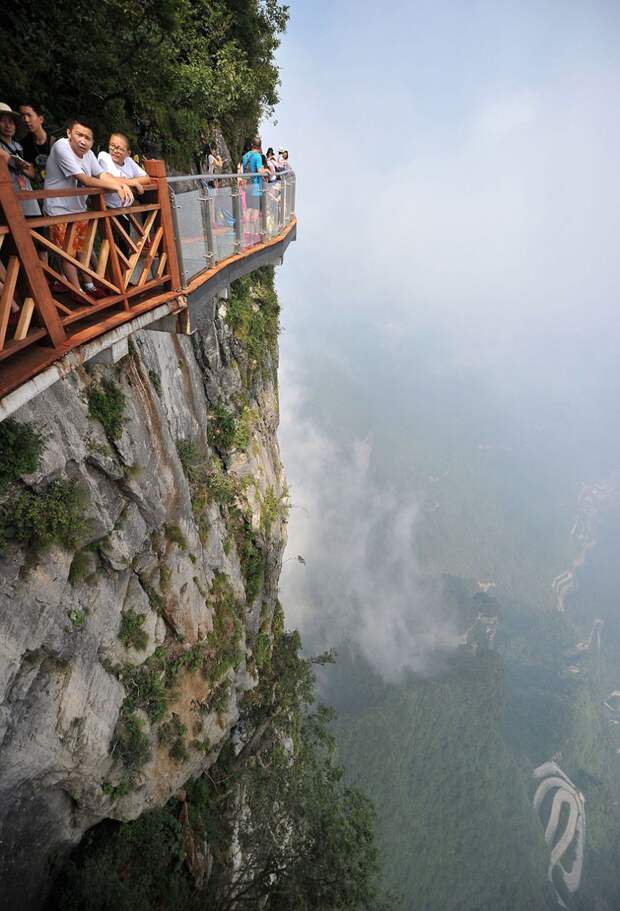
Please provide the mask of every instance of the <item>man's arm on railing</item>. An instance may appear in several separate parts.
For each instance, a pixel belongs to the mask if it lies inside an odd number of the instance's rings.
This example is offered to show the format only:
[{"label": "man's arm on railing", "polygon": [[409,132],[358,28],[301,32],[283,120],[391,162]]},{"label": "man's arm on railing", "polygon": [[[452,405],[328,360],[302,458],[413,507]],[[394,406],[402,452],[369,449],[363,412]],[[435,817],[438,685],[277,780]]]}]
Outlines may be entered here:
[{"label": "man's arm on railing", "polygon": [[152,179],[147,175],[137,177],[133,178],[124,178],[122,179],[125,184],[131,187],[145,186],[152,183]]},{"label": "man's arm on railing", "polygon": [[144,187],[152,183],[152,179],[147,175],[130,178],[122,177],[122,183],[136,191],[141,196],[144,192]]},{"label": "man's arm on railing", "polygon": [[131,205],[134,198],[128,181],[122,180],[106,172],[102,172],[99,177],[92,177],[81,172],[72,175],[82,186],[117,192],[122,201],[127,205]]}]

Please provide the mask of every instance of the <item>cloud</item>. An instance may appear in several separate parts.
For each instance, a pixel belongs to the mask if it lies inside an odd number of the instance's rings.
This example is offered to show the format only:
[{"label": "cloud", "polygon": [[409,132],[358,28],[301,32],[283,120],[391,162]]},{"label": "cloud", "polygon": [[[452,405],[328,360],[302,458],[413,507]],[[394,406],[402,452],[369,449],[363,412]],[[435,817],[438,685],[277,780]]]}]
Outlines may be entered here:
[{"label": "cloud", "polygon": [[491,100],[484,104],[477,113],[474,123],[474,129],[477,134],[483,137],[502,138],[508,138],[528,127],[534,125],[538,108],[538,99],[533,93],[521,92]]},{"label": "cloud", "polygon": [[[486,541],[497,538],[496,521],[516,532],[503,546],[503,558],[515,577],[533,565],[529,545],[520,550],[520,506],[530,494],[526,482],[519,492],[514,470],[524,477],[540,463],[541,483],[549,526],[564,534],[560,502],[570,502],[575,480],[596,475],[618,452],[619,430],[612,418],[619,393],[617,297],[620,275],[617,241],[620,225],[620,172],[616,164],[620,122],[613,115],[620,86],[616,47],[618,9],[606,4],[513,4],[509,9],[489,1],[459,15],[450,4],[400,3],[397,17],[350,16],[354,4],[293,5],[292,28],[282,47],[285,67],[277,137],[289,146],[298,175],[299,238],[278,278],[285,333],[282,337],[282,452],[292,491],[289,554],[307,557],[306,568],[292,561],[284,566],[282,582],[288,617],[327,646],[348,631],[384,672],[420,665],[452,636],[440,596],[428,585],[416,563],[416,534],[426,520],[419,510],[419,491],[405,487],[413,452],[435,474],[447,459],[464,462],[462,488],[452,479],[450,507],[434,516],[447,554],[474,502],[497,489],[504,513],[489,508],[489,527],[479,515],[480,537],[457,541],[458,554],[442,570],[476,577],[476,547],[486,557]],[[469,444],[496,438],[516,447],[503,476],[467,479]]]},{"label": "cloud", "polygon": [[422,576],[415,557],[415,538],[419,512],[415,491],[390,489],[373,478],[373,440],[357,439],[342,447],[326,437],[311,418],[303,417],[304,389],[289,375],[282,377],[283,403],[281,445],[288,475],[292,503],[287,554],[304,556],[306,567],[293,558],[283,565],[281,586],[288,622],[308,635],[311,648],[323,649],[350,640],[384,679],[397,680],[406,671],[429,672],[438,654],[456,645],[457,629],[444,604],[439,584]]}]

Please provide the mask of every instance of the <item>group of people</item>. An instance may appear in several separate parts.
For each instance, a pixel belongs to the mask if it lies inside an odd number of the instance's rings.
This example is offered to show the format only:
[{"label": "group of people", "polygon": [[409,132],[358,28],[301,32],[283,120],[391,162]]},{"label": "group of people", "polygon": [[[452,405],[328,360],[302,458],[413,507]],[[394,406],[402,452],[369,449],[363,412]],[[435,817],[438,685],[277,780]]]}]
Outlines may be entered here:
[{"label": "group of people", "polygon": [[[242,160],[237,164],[237,173],[242,173],[246,168],[244,162],[248,153],[255,152],[261,157],[260,167],[263,174],[269,182],[276,182],[279,174],[292,170],[288,158],[289,152],[283,147],[279,147],[277,155],[272,147],[268,148],[265,155],[262,151],[262,141],[257,135],[252,141],[247,143],[244,149]],[[207,143],[204,148],[202,166],[202,171],[207,175],[214,177],[222,173],[225,165],[223,156],[217,154],[217,150]]]},{"label": "group of people", "polygon": [[282,147],[278,148],[278,154],[276,155],[272,147],[268,148],[265,155],[262,151],[262,147],[260,137],[256,136],[244,153],[241,166],[241,171],[250,170],[245,163],[252,157],[260,154],[261,162],[261,172],[269,183],[276,182],[280,174],[287,172],[292,170],[288,158],[288,150]]},{"label": "group of people", "polygon": [[[28,102],[18,106],[18,111],[12,110],[8,104],[0,102],[0,156],[6,160],[13,186],[18,191],[32,189],[32,181],[42,182],[45,190],[68,190],[84,187],[105,190],[105,201],[108,208],[118,208],[132,204],[135,194],[142,194],[150,178],[131,156],[130,139],[122,132],[111,133],[107,151],[101,151],[97,157],[93,152],[94,130],[87,117],[73,117],[69,122],[66,136],[55,141],[46,130],[44,117],[38,105]],[[95,298],[106,296],[106,292],[96,287],[89,276],[63,258],[61,265],[65,277],[75,291],[68,293],[81,303],[80,290]],[[43,214],[51,216],[70,215],[87,211],[87,196],[50,196],[43,202]],[[71,235],[67,254],[78,260],[86,242],[88,221],[77,221]],[[58,222],[49,226],[50,241],[63,248],[69,222]],[[27,217],[42,215],[36,199],[21,200],[22,210]],[[16,139],[17,130],[26,131],[22,142]],[[67,289],[62,286],[52,290],[67,293]]]},{"label": "group of people", "polygon": [[257,175],[249,178],[244,190],[245,205],[248,213],[249,231],[250,236],[257,235],[257,225],[259,217],[260,201],[261,196],[265,190],[263,186],[263,180],[267,183],[267,194],[272,195],[276,192],[276,188],[270,189],[269,185],[277,183],[288,172],[292,170],[288,160],[288,151],[281,147],[276,156],[272,147],[268,148],[266,156],[262,151],[262,142],[260,136],[256,135],[249,144],[238,167],[238,173]]},{"label": "group of people", "polygon": [[[74,116],[67,125],[66,136],[56,139],[49,134],[41,107],[33,101],[26,101],[15,110],[5,103],[0,101],[0,155],[7,163],[12,184],[17,192],[31,190],[34,183],[48,191],[73,190],[82,187],[103,190],[106,206],[115,209],[131,205],[136,194],[140,196],[151,179],[132,157],[129,138],[121,131],[110,134],[107,150],[95,155],[93,151],[94,133],[92,125],[85,116]],[[260,137],[256,136],[248,146],[238,166],[238,172],[254,175],[247,182],[243,196],[251,219],[258,220],[260,196],[263,182],[275,183],[290,169],[287,149],[279,148],[277,157],[272,147],[263,155]],[[66,216],[86,212],[88,195],[47,196],[43,202],[43,214],[36,199],[20,199],[24,216]],[[104,297],[107,293],[93,283],[91,275],[63,257],[59,263],[69,286],[59,283],[52,287],[52,292],[67,294],[77,302],[83,303],[83,293],[92,298]],[[73,260],[80,260],[87,241],[89,221],[73,221],[73,229],[67,238],[69,221],[59,221],[47,226],[49,240],[56,246],[65,250]],[[207,173],[215,178],[223,169],[223,160],[207,145],[204,165]],[[130,219],[119,212],[119,219],[128,236],[131,228]],[[5,276],[4,266],[0,263],[0,285]]]}]

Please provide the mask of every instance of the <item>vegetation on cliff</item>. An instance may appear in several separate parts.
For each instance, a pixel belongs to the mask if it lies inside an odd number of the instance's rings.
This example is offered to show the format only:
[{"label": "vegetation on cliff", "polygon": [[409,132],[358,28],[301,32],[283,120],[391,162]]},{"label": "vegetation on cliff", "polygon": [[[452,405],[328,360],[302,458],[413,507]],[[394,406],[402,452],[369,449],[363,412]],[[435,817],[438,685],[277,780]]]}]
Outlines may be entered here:
[{"label": "vegetation on cliff", "polygon": [[[307,660],[301,656],[299,635],[278,627],[271,652],[264,660],[258,688],[246,694],[238,727],[238,746],[227,743],[216,764],[161,808],[148,812],[132,823],[105,824],[91,833],[65,866],[49,907],[62,907],[69,911],[173,909],[180,911],[208,908],[218,911],[241,907],[263,908],[267,911],[371,909],[386,907],[378,895],[372,807],[360,791],[343,783],[343,770],[335,758],[333,741],[327,727],[332,715],[323,707],[315,708],[312,664],[331,660],[329,655]],[[179,748],[179,723],[173,718],[160,734],[172,751]]]},{"label": "vegetation on cliff", "polygon": [[75,546],[86,529],[86,523],[82,515],[83,499],[77,482],[69,479],[56,479],[41,491],[23,485],[22,476],[38,470],[45,445],[44,435],[33,424],[8,418],[0,426],[0,551],[12,543],[17,543],[34,552],[53,544],[70,548]]}]

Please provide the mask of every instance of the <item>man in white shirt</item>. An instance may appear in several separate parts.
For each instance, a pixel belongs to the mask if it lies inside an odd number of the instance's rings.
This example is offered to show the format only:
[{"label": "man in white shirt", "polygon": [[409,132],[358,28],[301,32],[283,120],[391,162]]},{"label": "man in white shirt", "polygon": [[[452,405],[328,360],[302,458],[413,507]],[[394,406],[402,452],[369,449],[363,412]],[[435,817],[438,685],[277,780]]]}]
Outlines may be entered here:
[{"label": "man in white shirt", "polygon": [[[132,191],[125,181],[106,172],[100,165],[92,150],[94,135],[92,128],[84,117],[72,119],[69,125],[66,138],[59,139],[53,146],[46,164],[45,190],[76,189],[78,185],[115,191],[126,206],[134,201]],[[44,203],[44,214],[56,216],[85,212],[87,207],[87,196],[66,197],[48,197]],[[88,232],[88,221],[77,222],[68,253],[76,259],[82,251]],[[58,247],[63,247],[68,223],[62,222],[50,226],[50,238]],[[77,266],[62,260],[62,268],[68,281],[79,291],[80,285]],[[104,297],[106,293],[96,288],[88,276],[84,275],[84,291],[92,297]],[[76,295],[76,301],[83,303],[82,298]]]},{"label": "man in white shirt", "polygon": [[[131,156],[131,151],[128,138],[125,134],[117,132],[110,136],[108,147],[108,152],[103,151],[99,153],[98,161],[102,169],[106,172],[121,180],[134,191],[140,195],[144,192],[143,187],[152,181],[146,173],[134,160]],[[129,203],[122,201],[118,192],[105,194],[106,205],[110,208],[119,208]]]},{"label": "man in white shirt", "polygon": [[[118,132],[111,134],[108,145],[108,152],[103,151],[99,153],[98,161],[103,170],[126,183],[136,193],[142,195],[144,191],[144,185],[149,184],[151,180],[146,173],[131,156],[131,151],[128,137],[123,133]],[[125,204],[117,192],[105,194],[105,201],[108,208],[122,208]],[[115,241],[123,253],[128,256],[132,253],[129,245],[122,236],[118,236]],[[131,233],[131,223],[128,216],[119,215],[119,222],[129,236]]]}]

